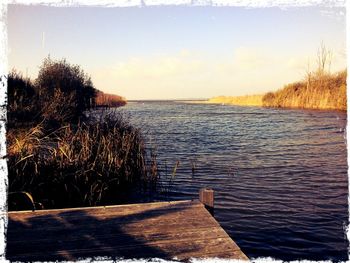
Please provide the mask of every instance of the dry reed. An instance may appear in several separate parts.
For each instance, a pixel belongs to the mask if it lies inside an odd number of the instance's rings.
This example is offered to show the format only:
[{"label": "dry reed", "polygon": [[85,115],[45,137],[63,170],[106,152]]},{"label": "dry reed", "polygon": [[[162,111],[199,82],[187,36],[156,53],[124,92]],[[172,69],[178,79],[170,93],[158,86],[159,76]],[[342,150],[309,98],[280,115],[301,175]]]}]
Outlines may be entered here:
[{"label": "dry reed", "polygon": [[157,164],[155,156],[148,160],[142,136],[139,130],[132,127],[119,116],[115,117],[106,116],[104,122],[93,121],[76,124],[68,124],[49,133],[45,132],[41,123],[27,131],[10,131],[8,135],[8,146],[9,188],[10,192],[25,191],[32,194],[34,200],[43,204],[45,208],[50,208],[99,205],[104,204],[114,204],[126,202],[130,194],[136,192],[140,193],[155,187],[158,179]]}]

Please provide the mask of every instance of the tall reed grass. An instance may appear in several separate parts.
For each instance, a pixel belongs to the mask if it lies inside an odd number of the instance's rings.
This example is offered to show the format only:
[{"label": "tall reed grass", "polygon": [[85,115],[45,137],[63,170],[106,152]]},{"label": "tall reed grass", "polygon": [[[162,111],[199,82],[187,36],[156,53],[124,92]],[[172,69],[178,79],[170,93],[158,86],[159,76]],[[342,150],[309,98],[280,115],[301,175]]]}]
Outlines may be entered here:
[{"label": "tall reed grass", "polygon": [[[158,183],[158,172],[156,154],[147,152],[140,130],[133,127],[122,116],[115,114],[105,114],[101,111],[92,110],[87,117],[87,113],[95,103],[98,92],[94,87],[90,77],[78,66],[69,64],[66,60],[53,60],[49,57],[44,60],[40,70],[37,79],[33,82],[14,71],[8,75],[8,105],[7,142],[9,186],[10,198],[16,197],[33,196],[33,203],[40,203],[46,208],[57,208],[125,203],[132,202],[134,197],[147,194],[153,193]],[[108,95],[105,99],[114,104],[119,96]]]},{"label": "tall reed grass", "polygon": [[323,109],[332,109],[345,110],[347,109],[346,86],[346,80],[347,72],[345,70],[340,72],[331,74],[329,73],[321,73],[317,72],[311,75],[305,80],[289,84],[277,91],[267,93],[263,98],[263,106],[272,107],[295,107],[300,108]]},{"label": "tall reed grass", "polygon": [[210,98],[207,103],[222,104],[227,104],[245,106],[262,106],[262,101],[263,95],[248,95],[244,96],[221,96]]},{"label": "tall reed grass", "polygon": [[104,122],[93,120],[76,124],[68,124],[48,133],[44,128],[45,124],[39,124],[28,130],[10,130],[8,134],[8,158],[9,180],[9,192],[15,192],[24,191],[30,193],[36,202],[42,203],[45,208],[55,208],[126,203],[131,195],[137,193],[141,194],[154,189],[158,178],[157,163],[154,157],[148,158],[142,136],[139,130],[132,127],[120,116],[104,116]]},{"label": "tall reed grass", "polygon": [[98,91],[96,97],[95,102],[97,107],[117,107],[124,106],[126,103],[126,99],[120,96],[112,94],[105,93],[101,91]]}]

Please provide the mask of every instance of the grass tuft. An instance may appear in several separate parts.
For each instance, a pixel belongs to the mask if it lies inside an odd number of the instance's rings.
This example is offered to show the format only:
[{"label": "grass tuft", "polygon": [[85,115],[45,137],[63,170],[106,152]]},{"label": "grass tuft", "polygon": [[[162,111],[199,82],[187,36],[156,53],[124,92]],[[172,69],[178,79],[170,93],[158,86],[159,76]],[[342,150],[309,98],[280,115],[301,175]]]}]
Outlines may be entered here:
[{"label": "grass tuft", "polygon": [[9,130],[8,139],[9,187],[11,192],[25,191],[31,193],[35,201],[42,203],[45,208],[104,205],[109,204],[123,203],[128,195],[136,191],[141,193],[155,187],[158,178],[157,163],[154,155],[148,163],[145,157],[147,156],[143,139],[139,130],[134,128],[119,116],[107,116],[104,122],[97,122],[93,121],[67,125],[47,134],[39,124],[28,131],[16,132]]}]

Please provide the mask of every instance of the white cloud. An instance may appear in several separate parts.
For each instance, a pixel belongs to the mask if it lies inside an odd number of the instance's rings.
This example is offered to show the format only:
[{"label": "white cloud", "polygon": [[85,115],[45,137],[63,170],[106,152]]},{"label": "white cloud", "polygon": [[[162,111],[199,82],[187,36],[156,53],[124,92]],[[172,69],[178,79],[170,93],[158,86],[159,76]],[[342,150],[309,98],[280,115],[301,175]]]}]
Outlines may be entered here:
[{"label": "white cloud", "polygon": [[[188,50],[182,50],[174,54],[151,55],[143,57],[134,57],[116,63],[112,66],[95,70],[92,75],[96,87],[105,91],[122,95],[129,99],[161,99],[193,97],[212,97],[218,94],[231,95],[257,94],[279,88],[286,84],[303,78],[308,66],[309,58],[305,55],[298,55],[278,53],[274,50],[269,50],[256,47],[241,47],[234,50],[230,56],[221,56],[211,57],[206,54]],[[343,63],[335,59],[332,65],[333,70],[340,67]],[[310,57],[310,68],[312,72],[316,67],[314,57]]]},{"label": "white cloud", "polygon": [[137,78],[146,79],[182,76],[183,75],[191,74],[200,70],[203,65],[201,61],[197,58],[195,58],[186,50],[182,50],[181,52],[175,55],[171,56],[164,55],[160,55],[153,57],[143,58],[145,57],[132,58],[124,62],[119,63],[114,67],[113,72],[114,75],[123,78]]},{"label": "white cloud", "polygon": [[112,67],[95,70],[93,74],[93,80],[97,88],[101,89],[107,92],[118,93],[128,98],[167,98],[186,97],[185,93],[191,89],[198,93],[198,89],[204,80],[208,75],[208,61],[204,62],[203,57],[199,56],[197,52],[193,52],[186,50],[182,50],[174,54],[170,54],[156,55],[144,57],[136,57],[130,58],[124,61],[118,62]]},{"label": "white cloud", "polygon": [[287,60],[286,64],[289,69],[293,69],[298,70],[305,69],[305,70],[309,67],[310,69],[313,68],[313,64],[311,60],[309,58],[305,57],[291,57]]},{"label": "white cloud", "polygon": [[270,63],[270,61],[266,55],[260,50],[256,48],[253,48],[241,47],[237,49],[236,49],[234,53],[234,63],[237,69],[248,70],[252,70],[263,67],[264,66],[268,63]]}]

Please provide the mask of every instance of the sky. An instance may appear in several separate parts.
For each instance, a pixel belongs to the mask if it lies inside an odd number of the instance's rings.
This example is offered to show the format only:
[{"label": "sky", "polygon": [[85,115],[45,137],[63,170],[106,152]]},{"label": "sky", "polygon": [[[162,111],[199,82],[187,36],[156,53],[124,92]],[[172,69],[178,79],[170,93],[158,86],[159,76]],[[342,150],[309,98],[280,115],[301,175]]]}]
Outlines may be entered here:
[{"label": "sky", "polygon": [[345,8],[320,6],[283,8],[276,7],[262,8],[195,6],[98,7],[54,7],[39,5],[8,5],[7,21],[8,43],[8,67],[21,72],[26,76],[35,79],[44,58],[49,55],[54,59],[65,59],[72,64],[78,64],[90,76],[96,88],[105,92],[121,95],[129,100],[146,99],[174,99],[207,98],[221,95],[232,96],[260,94],[282,88],[285,84],[303,79],[308,68],[315,69],[317,51],[322,41],[333,54],[331,68],[332,72],[346,68],[346,29]]}]

